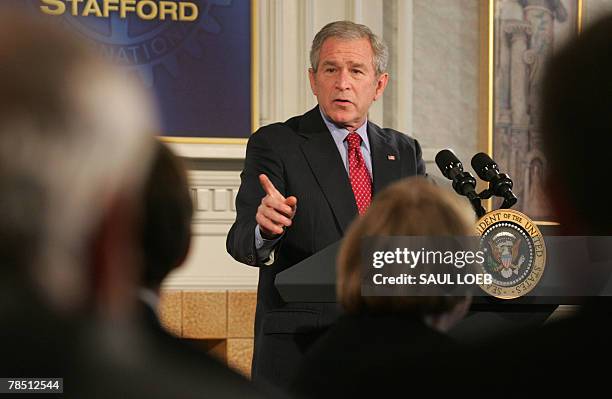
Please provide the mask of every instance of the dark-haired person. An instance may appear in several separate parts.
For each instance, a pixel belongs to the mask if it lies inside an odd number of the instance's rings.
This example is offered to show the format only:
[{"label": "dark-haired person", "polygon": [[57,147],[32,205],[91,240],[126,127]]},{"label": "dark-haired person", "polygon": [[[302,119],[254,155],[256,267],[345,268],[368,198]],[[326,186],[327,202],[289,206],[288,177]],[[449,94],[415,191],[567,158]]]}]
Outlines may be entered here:
[{"label": "dark-haired person", "polygon": [[397,182],[380,192],[366,214],[351,225],[340,250],[337,266],[337,298],[346,313],[314,344],[305,357],[292,390],[300,396],[317,398],[324,397],[384,397],[398,391],[397,384],[417,368],[422,358],[435,356],[455,348],[455,343],[444,333],[465,316],[471,302],[468,296],[414,296],[401,285],[393,296],[362,296],[362,256],[364,237],[391,236],[475,236],[475,220],[473,212],[467,203],[450,191],[434,185],[423,177],[414,177]]},{"label": "dark-haired person", "polygon": [[157,151],[144,190],[144,210],[142,228],[143,262],[142,280],[139,295],[144,315],[151,326],[160,328],[158,317],[159,294],[162,283],[171,272],[182,265],[187,256],[191,241],[191,225],[193,210],[193,205],[188,186],[186,170],[181,162],[165,144],[158,143],[156,147]]},{"label": "dark-haired person", "polygon": [[[544,75],[541,104],[542,116],[542,148],[547,160],[547,175],[546,188],[552,208],[564,234],[575,236],[600,236],[600,238],[587,239],[589,253],[578,273],[570,277],[574,286],[602,288],[612,275],[612,222],[609,211],[609,197],[597,188],[609,180],[608,161],[612,144],[612,74],[612,15],[607,15],[586,29],[560,49],[548,62]],[[612,357],[609,335],[612,324],[612,304],[609,287],[604,296],[597,297],[596,292],[586,293],[582,305],[574,316],[546,326],[536,334],[530,334],[524,349],[530,362],[541,369],[542,378],[538,380],[541,391],[548,391],[553,381],[563,381],[562,385],[609,391],[608,374],[599,361]]]},{"label": "dark-haired person", "polygon": [[241,395],[254,395],[255,391],[248,385],[245,379],[205,353],[194,345],[183,341],[169,333],[161,324],[159,318],[159,298],[161,286],[165,278],[174,270],[181,266],[188,255],[191,239],[191,225],[193,210],[193,204],[189,191],[186,170],[180,159],[163,143],[157,143],[151,171],[144,187],[144,210],[142,222],[143,268],[141,286],[139,290],[139,312],[144,325],[146,336],[151,339],[150,344],[163,354],[201,374],[204,381],[209,381],[211,392]]}]

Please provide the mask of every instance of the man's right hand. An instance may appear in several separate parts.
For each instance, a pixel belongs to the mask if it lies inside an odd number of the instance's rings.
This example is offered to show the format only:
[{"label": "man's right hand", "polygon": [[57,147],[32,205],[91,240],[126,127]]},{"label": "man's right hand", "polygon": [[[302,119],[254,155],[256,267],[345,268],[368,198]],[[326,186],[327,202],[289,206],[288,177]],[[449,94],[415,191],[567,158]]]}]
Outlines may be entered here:
[{"label": "man's right hand", "polygon": [[277,190],[269,179],[265,174],[260,174],[259,179],[260,183],[266,194],[257,210],[256,219],[264,239],[273,239],[284,233],[284,227],[290,227],[295,214],[297,205],[297,197],[291,196],[286,198]]}]

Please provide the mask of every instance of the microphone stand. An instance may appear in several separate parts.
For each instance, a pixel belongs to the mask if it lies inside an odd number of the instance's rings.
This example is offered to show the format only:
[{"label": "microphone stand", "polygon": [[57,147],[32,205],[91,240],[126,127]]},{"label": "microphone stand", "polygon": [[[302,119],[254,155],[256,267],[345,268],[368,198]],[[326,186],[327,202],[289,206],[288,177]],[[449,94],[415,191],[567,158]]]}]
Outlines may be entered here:
[{"label": "microphone stand", "polygon": [[472,193],[470,196],[468,193],[467,197],[469,200],[478,218],[482,217],[486,214],[486,210],[485,209],[482,205],[480,196]]},{"label": "microphone stand", "polygon": [[[453,187],[457,193],[463,192],[462,187],[465,185],[471,185],[472,187],[476,187],[476,179],[466,172],[460,172],[453,180]],[[481,199],[480,195],[475,193],[473,189],[464,194],[468,199],[478,218],[482,217],[486,214],[486,210],[484,208],[481,203]]]},{"label": "microphone stand", "polygon": [[[517,202],[517,198],[515,197],[511,198],[501,197],[501,196],[498,198],[503,198],[503,201],[499,209],[509,209]],[[478,199],[488,199],[494,196],[494,192],[490,187],[477,194]]]}]

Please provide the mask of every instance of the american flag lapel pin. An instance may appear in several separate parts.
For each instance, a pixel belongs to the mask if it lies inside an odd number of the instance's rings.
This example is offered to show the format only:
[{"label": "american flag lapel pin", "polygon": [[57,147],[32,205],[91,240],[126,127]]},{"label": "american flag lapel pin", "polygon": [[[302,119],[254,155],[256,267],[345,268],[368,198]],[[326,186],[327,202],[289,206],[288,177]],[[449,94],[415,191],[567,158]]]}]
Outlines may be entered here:
[{"label": "american flag lapel pin", "polygon": [[396,159],[395,155],[387,155],[387,159],[391,161],[395,161]]}]

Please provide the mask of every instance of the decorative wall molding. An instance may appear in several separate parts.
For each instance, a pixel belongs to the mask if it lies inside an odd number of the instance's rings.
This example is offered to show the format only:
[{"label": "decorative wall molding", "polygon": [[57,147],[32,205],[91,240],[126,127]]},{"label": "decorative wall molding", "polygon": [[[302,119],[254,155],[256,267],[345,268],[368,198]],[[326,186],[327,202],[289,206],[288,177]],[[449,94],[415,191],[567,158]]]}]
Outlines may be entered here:
[{"label": "decorative wall molding", "polygon": [[413,33],[412,14],[413,4],[412,0],[383,0],[383,38],[389,47],[390,55],[388,70],[390,77],[388,86],[384,94],[385,103],[382,122],[385,127],[390,127],[409,134],[413,133],[412,121],[413,75]]},{"label": "decorative wall molding", "polygon": [[197,159],[244,159],[246,152],[246,138],[243,143],[239,142],[235,144],[211,144],[181,143],[167,143],[168,146],[177,154],[184,158]]},{"label": "decorative wall molding", "polygon": [[193,235],[226,235],[231,225],[235,219],[235,200],[240,184],[239,171],[215,171],[211,170],[197,171],[193,170],[189,172],[189,184],[194,206],[193,231]]},{"label": "decorative wall molding", "polygon": [[353,21],[359,23],[363,23],[363,0],[347,0],[347,11],[346,15]]},{"label": "decorative wall molding", "polygon": [[283,77],[283,72],[282,65],[278,65],[278,59],[282,60],[283,50],[281,41],[279,37],[282,33],[282,12],[283,0],[267,0],[258,2],[259,32],[259,48],[260,52],[259,63],[259,71],[260,75],[258,96],[259,100],[260,118],[259,116],[260,125],[265,125],[274,121],[275,116],[280,113],[280,102]]},{"label": "decorative wall molding", "polygon": [[161,288],[166,289],[178,289],[187,290],[191,289],[198,290],[214,291],[237,290],[251,290],[257,288],[257,279],[250,276],[236,276],[228,275],[208,276],[186,275],[182,276],[174,276],[166,280]]},{"label": "decorative wall molding", "polygon": [[300,17],[297,22],[298,32],[298,40],[297,57],[299,61],[296,72],[299,83],[297,87],[306,89],[298,93],[298,108],[304,111],[312,107],[314,102],[312,93],[310,89],[310,84],[307,71],[310,66],[310,46],[316,32],[314,24],[315,1],[311,0],[304,0],[299,2],[298,14]]}]

